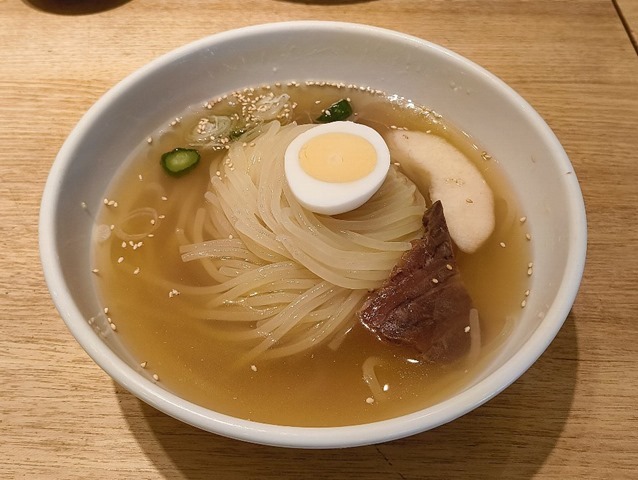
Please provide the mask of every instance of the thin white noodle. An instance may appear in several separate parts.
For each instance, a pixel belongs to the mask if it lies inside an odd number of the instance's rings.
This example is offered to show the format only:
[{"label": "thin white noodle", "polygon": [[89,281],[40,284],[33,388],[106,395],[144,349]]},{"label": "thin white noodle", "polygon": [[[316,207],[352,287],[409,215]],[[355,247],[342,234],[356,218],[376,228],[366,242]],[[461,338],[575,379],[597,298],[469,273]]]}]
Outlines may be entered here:
[{"label": "thin white noodle", "polygon": [[224,215],[223,208],[218,197],[208,190],[204,196],[209,205],[208,211],[211,223],[220,235],[213,237],[214,238],[228,238],[235,233],[234,229],[226,216]]},{"label": "thin white noodle", "polygon": [[350,289],[366,289],[371,290],[378,287],[381,282],[372,280],[364,280],[346,277],[345,272],[332,270],[319,262],[315,259],[304,252],[289,237],[283,237],[280,240],[296,260],[318,276],[327,280],[336,285]]},{"label": "thin white noodle", "polygon": [[[328,338],[334,337],[336,332],[343,324],[349,320],[348,317],[354,308],[359,305],[365,293],[360,291],[352,291],[346,301],[342,303],[338,307],[326,322],[314,323],[314,331],[300,340],[286,346],[272,349],[264,354],[264,358],[279,358],[285,356],[293,355],[308,349],[315,345],[319,344]],[[343,340],[347,331],[344,331],[338,339]]]},{"label": "thin white noodle", "polygon": [[349,332],[353,329],[353,325],[345,325],[345,327],[342,327],[340,332],[333,333],[333,338],[329,341],[327,345],[331,350],[336,351],[341,345],[345,340]]},{"label": "thin white noodle", "polygon": [[274,330],[267,332],[264,327],[258,330],[263,334],[268,336],[262,342],[248,352],[242,361],[248,362],[261,355],[267,350],[275,345],[306,315],[315,308],[323,304],[329,296],[334,295],[334,291],[329,289],[334,288],[325,282],[314,289],[310,291],[296,302],[293,302],[274,318],[269,321],[270,326],[275,325]]},{"label": "thin white noodle", "polygon": [[280,312],[283,307],[279,305],[269,306],[265,308],[253,308],[250,306],[237,305],[239,306],[226,305],[222,306],[224,307],[207,309],[201,308],[195,308],[190,310],[194,315],[203,319],[213,319],[217,322],[231,322],[235,324],[247,324],[256,322],[273,316]]},{"label": "thin white noodle", "polygon": [[[336,345],[341,343],[354,322],[354,314],[368,292],[381,284],[404,251],[410,248],[410,241],[421,236],[425,200],[411,182],[393,167],[383,186],[367,204],[354,211],[335,217],[317,215],[302,208],[290,192],[283,175],[283,157],[289,141],[312,126],[292,124],[282,127],[276,120],[257,128],[249,145],[238,141],[231,145],[225,158],[210,165],[211,182],[205,196],[205,213],[194,204],[189,206],[191,217],[180,218],[177,231],[183,261],[202,261],[213,282],[207,286],[174,285],[184,295],[200,297],[205,304],[190,310],[210,322],[216,336],[247,343],[243,361],[282,357],[302,352],[328,341]],[[221,236],[210,238],[211,232]]]},{"label": "thin white noodle", "polygon": [[[371,264],[376,266],[375,271],[381,268],[385,270],[390,269],[396,264],[396,252],[391,251],[387,252],[374,252],[345,250],[333,247],[326,242],[314,235],[307,235],[308,230],[294,224],[291,220],[289,216],[283,215],[283,225],[294,238],[297,239],[297,244],[302,251],[314,258],[320,259],[322,263],[342,269],[347,269],[368,270]],[[288,214],[289,210],[284,212]]]},{"label": "thin white noodle", "polygon": [[374,369],[382,365],[382,360],[378,357],[372,356],[363,361],[362,368],[363,379],[370,389],[375,400],[380,401],[384,399],[387,395],[383,390]]},{"label": "thin white noodle", "polygon": [[[266,322],[258,326],[258,330],[263,332],[264,336],[269,335],[274,335],[278,341],[283,335],[297,324],[299,319],[306,315],[316,307],[309,308],[312,305],[321,306],[329,296],[334,296],[334,287],[327,282],[322,282],[297,297],[294,301],[289,303],[280,314]],[[302,314],[298,311],[300,306],[308,311]]]},{"label": "thin white noodle", "polygon": [[473,365],[479,357],[481,349],[481,333],[478,309],[472,308],[469,314],[469,327],[470,341],[471,339],[470,349],[466,358],[466,362]]},{"label": "thin white noodle", "polygon": [[[131,241],[136,242],[148,237],[149,234],[154,233],[160,224],[159,214],[155,208],[149,207],[143,207],[132,211],[117,225],[115,225],[114,230],[115,235],[121,240],[127,242]],[[125,230],[128,223],[131,223],[136,221],[141,223],[142,220],[145,220],[144,224],[145,228],[138,232],[130,232]]]},{"label": "thin white noodle", "polygon": [[272,283],[278,280],[286,280],[288,276],[303,275],[303,272],[297,272],[298,268],[290,262],[271,264],[256,268],[242,275],[217,286],[216,293],[220,293],[208,302],[208,306],[220,305],[227,301],[255,291],[258,287]]},{"label": "thin white noodle", "polygon": [[365,236],[355,232],[348,231],[344,232],[344,236],[349,240],[356,244],[366,248],[384,251],[388,251],[405,252],[411,248],[411,243],[398,241],[397,242],[389,241],[385,241],[373,238],[369,236]]}]

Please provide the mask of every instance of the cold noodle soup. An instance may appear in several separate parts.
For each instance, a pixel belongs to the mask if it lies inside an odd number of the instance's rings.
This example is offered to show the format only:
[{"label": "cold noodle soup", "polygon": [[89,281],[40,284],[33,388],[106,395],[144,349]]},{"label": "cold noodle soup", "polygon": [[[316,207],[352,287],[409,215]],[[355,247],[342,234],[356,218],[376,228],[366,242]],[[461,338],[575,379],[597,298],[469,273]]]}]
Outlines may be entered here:
[{"label": "cold noodle soup", "polygon": [[[335,426],[367,423],[410,413],[435,404],[471,384],[479,367],[496,351],[525,305],[533,265],[527,223],[514,194],[497,161],[441,116],[397,96],[367,88],[323,82],[294,82],[243,89],[189,108],[143,140],[111,184],[96,219],[92,258],[95,283],[109,323],[151,378],[179,396],[216,411],[254,421],[293,426]],[[489,192],[486,209],[492,215],[480,240],[472,233],[483,228],[458,217],[444,192],[440,200],[450,232],[454,266],[449,259],[442,263],[466,289],[471,314],[453,334],[459,336],[459,351],[439,356],[392,337],[395,327],[376,330],[362,316],[362,308],[387,281],[404,256],[429,230],[422,219],[436,198],[451,182],[462,188],[473,181]],[[382,185],[359,207],[333,215],[311,211],[295,198],[283,168],[286,149],[296,137],[334,120],[366,125],[387,141],[391,161]],[[431,163],[439,149],[470,165],[474,181],[445,171],[445,159]],[[398,143],[414,140],[426,142],[417,155],[431,156],[410,166],[396,149]],[[485,200],[478,193],[462,198],[459,209]],[[444,282],[432,277],[433,303]],[[447,337],[436,344],[445,350],[452,342]],[[400,315],[413,315],[411,307]]]}]

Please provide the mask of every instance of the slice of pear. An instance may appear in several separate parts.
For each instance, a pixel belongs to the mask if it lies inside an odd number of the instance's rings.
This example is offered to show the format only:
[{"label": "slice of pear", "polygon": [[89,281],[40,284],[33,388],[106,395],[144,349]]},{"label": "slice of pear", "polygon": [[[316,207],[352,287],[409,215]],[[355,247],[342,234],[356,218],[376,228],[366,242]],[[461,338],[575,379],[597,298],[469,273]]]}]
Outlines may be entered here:
[{"label": "slice of pear", "polygon": [[384,136],[390,150],[392,161],[399,162],[403,171],[417,186],[423,192],[428,191],[432,202],[440,200],[443,206],[446,220],[453,241],[462,252],[473,253],[486,241],[494,229],[495,221],[493,193],[476,166],[460,151],[441,137],[417,131],[393,130]]}]

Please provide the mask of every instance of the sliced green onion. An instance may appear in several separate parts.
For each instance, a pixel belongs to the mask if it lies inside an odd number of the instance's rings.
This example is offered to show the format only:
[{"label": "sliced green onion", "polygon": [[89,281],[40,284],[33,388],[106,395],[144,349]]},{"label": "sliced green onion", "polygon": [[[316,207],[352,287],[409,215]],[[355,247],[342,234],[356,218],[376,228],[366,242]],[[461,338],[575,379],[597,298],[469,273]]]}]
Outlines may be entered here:
[{"label": "sliced green onion", "polygon": [[188,137],[189,142],[189,146],[204,148],[219,149],[224,147],[224,142],[232,131],[236,128],[236,121],[229,116],[212,115],[210,116],[201,118],[199,122],[194,126]]},{"label": "sliced green onion", "polygon": [[200,155],[196,149],[176,148],[163,154],[160,162],[167,173],[173,176],[180,176],[186,173],[195,167],[198,163],[200,159]]},{"label": "sliced green onion", "polygon": [[350,103],[347,99],[342,99],[332,104],[330,107],[329,107],[323,111],[323,112],[316,120],[317,122],[322,123],[328,123],[336,121],[341,121],[345,120],[352,115],[353,111],[352,107]]}]

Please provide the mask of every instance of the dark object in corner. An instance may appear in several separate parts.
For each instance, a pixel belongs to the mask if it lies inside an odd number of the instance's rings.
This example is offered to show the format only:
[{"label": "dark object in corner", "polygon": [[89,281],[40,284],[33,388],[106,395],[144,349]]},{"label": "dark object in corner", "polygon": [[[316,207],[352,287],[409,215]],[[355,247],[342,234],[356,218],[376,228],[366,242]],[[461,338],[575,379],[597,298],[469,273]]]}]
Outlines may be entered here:
[{"label": "dark object in corner", "polygon": [[441,202],[435,202],[423,217],[425,232],[423,238],[412,242],[412,249],[405,252],[382,286],[370,294],[357,314],[364,326],[386,341],[410,346],[418,350],[426,361],[445,363],[452,362],[468,352],[470,345],[470,335],[466,330],[472,305],[471,299],[463,283],[455,261],[453,249]]}]

